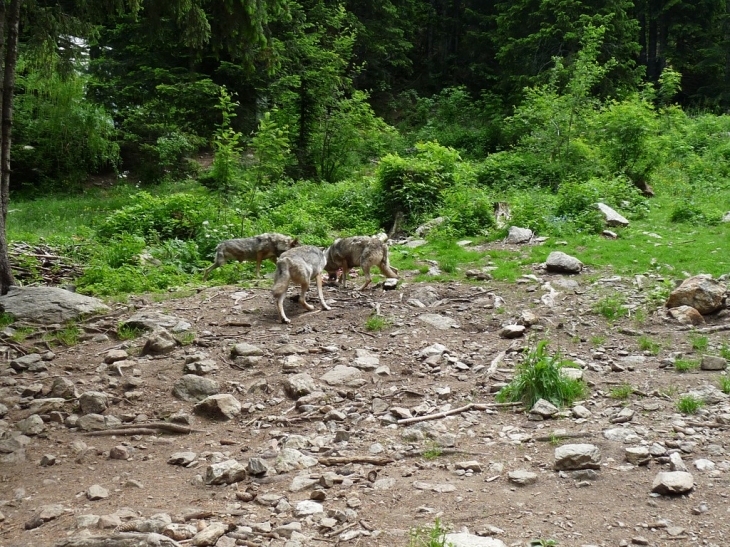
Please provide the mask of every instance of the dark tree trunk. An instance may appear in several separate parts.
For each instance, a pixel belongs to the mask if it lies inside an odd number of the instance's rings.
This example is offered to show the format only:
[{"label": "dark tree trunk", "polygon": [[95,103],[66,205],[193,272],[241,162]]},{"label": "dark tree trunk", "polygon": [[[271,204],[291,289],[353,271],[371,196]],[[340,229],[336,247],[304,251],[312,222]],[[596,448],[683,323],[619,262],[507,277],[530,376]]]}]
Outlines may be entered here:
[{"label": "dark tree trunk", "polygon": [[18,52],[18,35],[21,4],[23,0],[12,0],[7,11],[2,12],[5,33],[1,36],[7,40],[4,50],[4,60],[2,88],[2,122],[0,134],[0,294],[6,294],[10,286],[15,284],[9,261],[6,233],[6,226],[9,198],[11,131],[12,127],[15,74]]}]

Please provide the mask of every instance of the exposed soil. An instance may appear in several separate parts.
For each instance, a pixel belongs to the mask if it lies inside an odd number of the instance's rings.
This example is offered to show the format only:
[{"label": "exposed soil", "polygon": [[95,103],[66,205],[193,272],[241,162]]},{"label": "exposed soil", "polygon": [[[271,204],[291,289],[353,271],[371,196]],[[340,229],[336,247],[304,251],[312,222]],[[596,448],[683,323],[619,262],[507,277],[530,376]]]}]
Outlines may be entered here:
[{"label": "exposed soil", "polygon": [[[659,278],[646,277],[643,290],[631,279],[588,270],[577,276],[552,275],[535,268],[535,278],[512,283],[489,281],[437,284],[411,283],[414,272],[404,272],[397,290],[354,291],[355,278],[347,290],[329,286],[324,293],[334,309],[320,312],[314,290],[309,296],[319,311],[307,312],[291,301],[285,302],[291,325],[280,325],[266,279],[257,288],[209,287],[192,296],[156,302],[152,297],[137,297],[110,316],[88,322],[93,328],[88,340],[69,348],[56,348],[47,372],[11,374],[9,367],[0,379],[0,400],[10,408],[5,427],[12,429],[30,402],[26,387],[41,383],[43,398],[55,377],[64,376],[77,384],[78,391],[103,391],[113,397],[106,414],[142,424],[187,412],[196,432],[186,435],[93,436],[51,421],[27,446],[25,463],[0,463],[0,547],[52,545],[71,534],[112,534],[113,529],[78,530],[78,515],[109,515],[128,507],[121,519],[164,513],[179,521],[197,510],[193,523],[220,521],[237,525],[270,522],[274,527],[297,520],[302,521],[303,545],[351,545],[388,547],[408,545],[408,530],[432,524],[437,516],[445,524],[501,539],[507,545],[528,545],[531,539],[556,540],[560,546],[603,545],[727,545],[730,540],[728,497],[730,490],[730,433],[716,418],[730,411],[730,401],[706,405],[697,415],[683,416],[676,409],[676,402],[685,391],[717,384],[720,373],[701,370],[678,373],[670,359],[679,353],[696,360],[728,343],[729,311],[706,317],[709,345],[703,353],[692,349],[689,329],[665,318],[663,311],[636,315]],[[403,433],[410,425],[398,424],[389,409],[418,416],[462,407],[469,403],[492,404],[499,385],[509,380],[530,340],[550,339],[549,348],[581,361],[590,394],[582,403],[592,415],[575,419],[569,408],[555,419],[534,422],[522,407],[491,407],[419,423],[426,440],[404,440]],[[198,477],[213,460],[234,458],[245,465],[250,457],[263,457],[273,465],[288,436],[303,435],[309,442],[301,451],[320,459],[335,456],[356,458],[351,464],[327,465],[245,480],[228,486],[205,486]],[[193,404],[172,397],[171,386],[182,374],[186,355],[203,352],[220,367],[209,376],[245,406],[241,417],[221,424],[192,414]],[[138,357],[145,337],[122,343],[114,337],[118,321],[145,307],[183,318],[194,326],[195,341],[159,358]],[[333,471],[341,477],[324,490],[324,511],[355,509],[331,527],[320,526],[321,515],[305,518],[236,497],[236,493],[280,493],[292,507],[313,495],[314,487],[291,493],[292,478],[302,473],[316,478]],[[669,470],[667,454],[652,458],[647,466],[626,463],[625,448],[656,443],[681,454],[696,482],[693,493],[679,497],[650,495],[657,472]],[[601,448],[602,464],[595,479],[553,470],[557,444],[589,443]],[[319,378],[337,365],[354,365],[358,348],[377,356],[381,370],[361,372],[366,384],[357,388],[329,386]],[[302,411],[281,386],[285,375],[308,372],[325,393]],[[130,388],[128,378],[96,373],[109,348],[127,348],[142,385]],[[616,293],[625,296],[633,314],[612,324],[590,310],[598,299]],[[503,324],[515,324],[525,309],[539,316],[539,323],[527,329],[528,337],[510,341],[498,335]],[[232,345],[244,341],[265,350],[259,363],[244,368],[230,355]],[[23,529],[40,505],[61,503],[68,511],[34,530]],[[256,529],[241,545],[284,545],[286,540]],[[435,289],[438,301],[423,309],[408,302],[428,285]],[[166,463],[172,452],[195,451],[197,461],[187,468]],[[436,314],[453,319],[455,326],[443,331],[417,318],[423,314]],[[515,469],[536,472],[536,483],[520,487],[507,477]],[[625,443],[606,439],[604,430],[631,427],[637,435]],[[448,348],[445,356],[425,362],[417,353],[436,342]],[[381,331],[366,331],[366,321],[376,310],[392,323]],[[109,489],[109,498],[90,502],[85,491],[94,483]],[[640,334],[662,344],[657,356],[638,348]],[[610,423],[624,406],[636,411],[629,424]],[[128,446],[129,460],[109,459],[109,451],[118,444]],[[625,401],[610,395],[612,390],[629,383],[635,391]],[[542,302],[546,281],[557,291],[553,308]],[[298,359],[279,354],[290,343],[306,350]],[[714,461],[714,470],[700,471],[693,465],[698,458]],[[384,465],[357,463],[356,457],[383,457]],[[478,461],[480,472],[456,469],[465,461]],[[56,456],[56,464],[42,468],[40,461],[47,453]],[[495,311],[491,293],[504,299],[504,308]],[[109,340],[92,341],[100,331],[108,332]],[[131,389],[139,392],[133,401],[124,394]]]}]

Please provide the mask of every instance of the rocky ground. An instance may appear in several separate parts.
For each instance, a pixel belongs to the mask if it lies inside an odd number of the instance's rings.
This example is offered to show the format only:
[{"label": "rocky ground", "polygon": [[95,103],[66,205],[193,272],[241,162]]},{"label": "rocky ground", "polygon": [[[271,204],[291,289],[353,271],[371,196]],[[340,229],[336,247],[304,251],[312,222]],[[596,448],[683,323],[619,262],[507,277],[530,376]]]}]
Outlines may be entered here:
[{"label": "rocky ground", "polygon": [[[662,280],[656,276],[629,278],[584,269],[579,275],[550,274],[537,267],[515,283],[466,280],[444,284],[412,283],[415,272],[404,272],[396,290],[325,289],[332,311],[306,312],[291,301],[286,303],[291,325],[280,325],[266,280],[259,288],[213,287],[187,297],[160,301],[144,296],[84,323],[88,335],[71,347],[7,344],[0,372],[0,547],[194,545],[407,547],[410,530],[439,522],[465,534],[452,538],[457,545],[525,546],[540,538],[542,545],[727,545],[730,540],[730,399],[717,388],[726,361],[706,358],[702,368],[678,373],[674,359],[718,355],[730,332],[729,310],[704,316],[706,323],[691,331],[661,310],[644,312],[649,294]],[[494,393],[511,378],[524,348],[542,339],[579,364],[589,390],[585,399],[559,412],[532,413],[518,405],[497,405]],[[596,301],[616,293],[624,297],[632,313],[612,323],[592,311]],[[117,336],[118,323],[163,325],[167,330],[121,342]],[[675,403],[690,391],[706,401],[696,415],[680,415]],[[383,330],[368,331],[365,324],[375,313],[385,319]],[[639,349],[641,335],[662,345],[658,353]],[[699,336],[708,338],[705,351],[693,350]],[[633,389],[625,400],[617,396],[624,385]],[[674,478],[689,484],[654,484]],[[522,324],[522,329],[503,331],[504,326]],[[675,487],[684,494],[660,494]]]}]

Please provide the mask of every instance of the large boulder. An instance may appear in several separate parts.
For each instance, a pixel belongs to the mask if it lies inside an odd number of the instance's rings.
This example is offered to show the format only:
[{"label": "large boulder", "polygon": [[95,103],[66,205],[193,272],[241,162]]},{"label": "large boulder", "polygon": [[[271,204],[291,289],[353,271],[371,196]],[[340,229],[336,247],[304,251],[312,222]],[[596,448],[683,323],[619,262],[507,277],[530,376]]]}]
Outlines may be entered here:
[{"label": "large boulder", "polygon": [[548,256],[545,264],[548,271],[559,273],[580,273],[583,267],[583,263],[578,259],[560,251],[554,251]]},{"label": "large boulder", "polygon": [[717,311],[723,306],[725,293],[727,289],[726,285],[715,279],[710,274],[702,274],[685,279],[679,287],[672,291],[666,304],[666,308],[676,308],[682,306],[689,306],[696,309],[699,313],[704,315]]},{"label": "large boulder", "polygon": [[52,287],[10,287],[8,293],[0,298],[0,306],[6,313],[10,314],[18,320],[44,324],[62,323],[78,319],[84,315],[110,312],[110,308],[98,299],[71,292],[60,288]]},{"label": "large boulder", "polygon": [[620,226],[625,227],[629,225],[629,221],[613,209],[607,205],[603,203],[598,203],[597,206],[600,211],[603,215],[606,223],[609,226]]},{"label": "large boulder", "polygon": [[507,238],[505,239],[505,243],[516,244],[522,244],[529,243],[534,236],[533,231],[527,228],[523,228],[515,226],[511,226],[509,229]]}]

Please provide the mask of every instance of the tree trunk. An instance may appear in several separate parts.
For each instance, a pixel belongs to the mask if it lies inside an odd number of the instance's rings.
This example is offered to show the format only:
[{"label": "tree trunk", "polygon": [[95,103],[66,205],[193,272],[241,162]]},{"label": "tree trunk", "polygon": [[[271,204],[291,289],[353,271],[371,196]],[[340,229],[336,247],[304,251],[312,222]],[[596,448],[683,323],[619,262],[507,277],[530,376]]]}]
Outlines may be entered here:
[{"label": "tree trunk", "polygon": [[7,42],[4,51],[4,65],[2,87],[2,122],[0,134],[0,294],[6,294],[10,286],[15,284],[9,261],[6,233],[6,226],[9,198],[11,131],[12,127],[15,74],[18,52],[18,38],[20,11],[22,0],[12,0],[7,13],[2,12],[4,25]]}]

